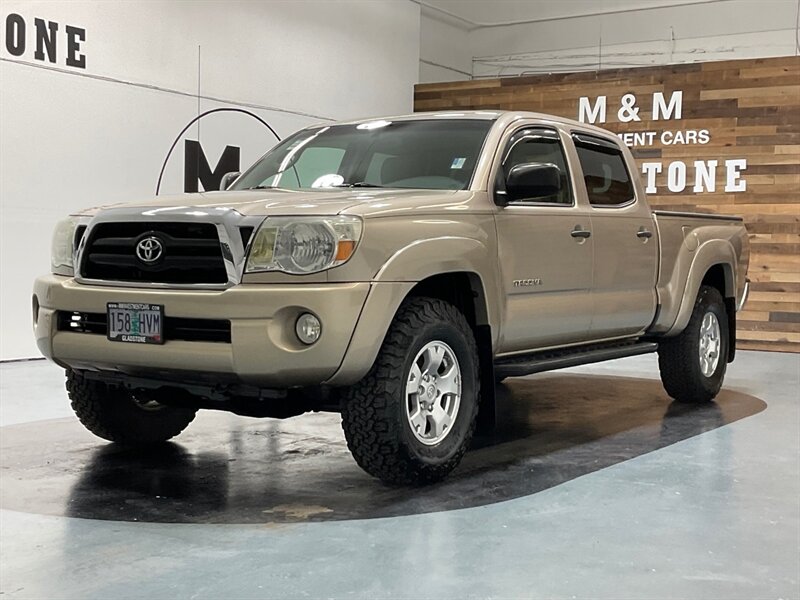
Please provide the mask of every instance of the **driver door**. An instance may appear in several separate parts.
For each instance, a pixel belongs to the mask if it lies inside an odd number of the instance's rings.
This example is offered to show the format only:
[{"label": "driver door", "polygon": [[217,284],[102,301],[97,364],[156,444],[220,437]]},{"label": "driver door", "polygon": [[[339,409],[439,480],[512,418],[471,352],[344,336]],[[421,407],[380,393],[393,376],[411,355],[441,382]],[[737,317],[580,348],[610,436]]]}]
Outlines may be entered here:
[{"label": "driver door", "polygon": [[528,126],[517,130],[508,138],[496,170],[494,195],[501,200],[505,197],[505,177],[515,165],[529,163],[552,163],[561,170],[561,191],[551,197],[515,200],[497,208],[496,219],[500,269],[505,300],[505,318],[498,351],[502,353],[513,353],[591,340],[593,239],[585,232],[592,230],[588,209],[577,204],[574,192],[575,184],[569,171],[561,138],[555,129]]}]

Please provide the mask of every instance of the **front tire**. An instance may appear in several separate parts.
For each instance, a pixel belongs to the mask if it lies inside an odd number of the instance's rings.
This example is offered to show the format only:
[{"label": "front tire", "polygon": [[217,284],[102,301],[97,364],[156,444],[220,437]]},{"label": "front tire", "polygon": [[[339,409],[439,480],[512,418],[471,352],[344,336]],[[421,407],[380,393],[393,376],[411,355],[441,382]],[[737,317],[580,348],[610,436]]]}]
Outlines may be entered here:
[{"label": "front tire", "polygon": [[362,381],[344,391],[342,399],[342,425],[349,448],[360,467],[373,476],[392,484],[430,483],[443,479],[459,464],[473,435],[479,403],[478,356],[474,335],[463,314],[450,304],[438,299],[418,297],[406,301],[399,310],[388,332],[374,365]]},{"label": "front tire", "polygon": [[723,297],[717,289],[703,284],[699,291],[691,317],[685,329],[676,337],[664,339],[659,345],[658,352],[660,373],[663,385],[668,394],[678,402],[691,403],[700,403],[712,401],[720,391],[726,370],[729,351],[729,342],[728,317]]},{"label": "front tire", "polygon": [[83,425],[95,435],[106,440],[130,446],[142,446],[164,442],[181,433],[193,420],[196,413],[195,409],[168,406],[138,397],[121,387],[110,386],[100,381],[87,379],[79,372],[68,370],[66,386],[73,410]]}]

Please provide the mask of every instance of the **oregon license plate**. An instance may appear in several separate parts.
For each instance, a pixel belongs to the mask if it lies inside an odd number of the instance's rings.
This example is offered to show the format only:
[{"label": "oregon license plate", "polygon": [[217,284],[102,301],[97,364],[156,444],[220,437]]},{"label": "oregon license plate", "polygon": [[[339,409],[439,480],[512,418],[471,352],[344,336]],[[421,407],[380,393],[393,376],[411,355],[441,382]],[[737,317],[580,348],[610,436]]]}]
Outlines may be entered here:
[{"label": "oregon license plate", "polygon": [[159,305],[144,303],[107,303],[107,309],[108,327],[107,336],[109,340],[114,341],[147,344],[163,344],[164,309],[163,305]]}]

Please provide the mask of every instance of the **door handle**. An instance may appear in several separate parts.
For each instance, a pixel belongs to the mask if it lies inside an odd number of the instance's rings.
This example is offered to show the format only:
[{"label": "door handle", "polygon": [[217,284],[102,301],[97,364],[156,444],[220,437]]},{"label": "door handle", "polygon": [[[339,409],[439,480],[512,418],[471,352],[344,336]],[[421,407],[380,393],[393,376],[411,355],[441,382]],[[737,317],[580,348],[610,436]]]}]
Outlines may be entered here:
[{"label": "door handle", "polygon": [[571,232],[571,236],[575,238],[581,238],[585,239],[591,237],[591,231],[583,229],[580,225],[576,225],[574,229]]},{"label": "door handle", "polygon": [[653,234],[652,232],[644,227],[640,227],[636,235],[640,238],[647,239],[651,238]]}]

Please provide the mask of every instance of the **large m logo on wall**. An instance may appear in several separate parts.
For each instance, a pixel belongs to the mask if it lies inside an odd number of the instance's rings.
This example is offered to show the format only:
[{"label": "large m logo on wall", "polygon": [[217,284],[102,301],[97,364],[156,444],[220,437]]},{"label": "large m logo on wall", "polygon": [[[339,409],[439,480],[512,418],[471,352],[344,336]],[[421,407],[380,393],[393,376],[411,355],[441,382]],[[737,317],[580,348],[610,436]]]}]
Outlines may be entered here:
[{"label": "large m logo on wall", "polygon": [[198,183],[201,183],[204,191],[219,190],[222,177],[226,173],[240,170],[240,147],[227,145],[213,171],[199,141],[186,139],[184,143],[184,193],[199,192]]},{"label": "large m logo on wall", "polygon": [[[235,107],[220,107],[203,112],[194,117],[183,127],[175,138],[166,155],[156,185],[156,196],[162,192],[162,182],[170,193],[174,193],[181,189],[184,193],[218,190],[224,173],[242,171],[242,159],[247,167],[281,138],[264,119],[250,111]],[[203,118],[204,122],[202,142],[197,128],[196,140],[185,137],[190,129]],[[211,147],[212,155],[219,147],[225,147],[213,168],[206,152]],[[170,162],[170,158],[182,144],[184,151],[183,165],[177,160]],[[232,140],[236,145],[228,144]],[[254,126],[253,120],[259,125]]]}]

